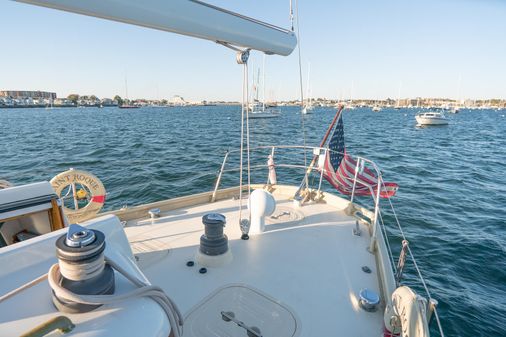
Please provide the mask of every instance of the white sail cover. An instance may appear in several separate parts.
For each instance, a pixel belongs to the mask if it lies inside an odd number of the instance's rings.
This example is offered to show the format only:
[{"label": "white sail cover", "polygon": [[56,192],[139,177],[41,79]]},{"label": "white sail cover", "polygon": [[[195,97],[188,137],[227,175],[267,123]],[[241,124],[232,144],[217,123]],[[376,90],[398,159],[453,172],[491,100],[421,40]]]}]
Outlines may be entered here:
[{"label": "white sail cover", "polygon": [[66,0],[17,0],[17,1],[61,10],[85,15],[107,19],[185,35],[257,50],[270,54],[276,54],[286,56],[290,54],[296,46],[297,40],[293,32],[275,26],[195,0]]}]

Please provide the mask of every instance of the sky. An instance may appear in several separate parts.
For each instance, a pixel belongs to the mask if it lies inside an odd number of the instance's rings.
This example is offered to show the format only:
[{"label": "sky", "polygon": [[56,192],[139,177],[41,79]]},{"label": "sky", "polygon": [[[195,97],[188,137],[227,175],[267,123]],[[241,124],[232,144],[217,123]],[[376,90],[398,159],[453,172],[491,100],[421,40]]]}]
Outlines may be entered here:
[{"label": "sky", "polygon": [[[475,99],[506,98],[506,0],[403,0],[299,1],[300,40],[304,92],[306,92],[308,64],[310,64],[310,89],[312,97],[347,98],[447,97],[457,99],[471,98]],[[236,64],[234,52],[212,42],[115,22],[73,14],[5,0],[0,0],[0,29],[2,33],[0,52],[0,90],[40,90],[56,92],[60,98],[72,93],[102,97],[125,96],[125,77],[128,82],[129,98],[168,99],[178,94],[189,101],[208,100],[240,100],[242,93],[242,67]],[[295,50],[289,57],[267,56],[266,61],[266,99],[281,100],[300,98],[298,56]],[[244,0],[238,1],[208,0],[212,4],[289,29],[289,0]],[[262,64],[262,53],[253,52],[249,64],[251,77]]]}]

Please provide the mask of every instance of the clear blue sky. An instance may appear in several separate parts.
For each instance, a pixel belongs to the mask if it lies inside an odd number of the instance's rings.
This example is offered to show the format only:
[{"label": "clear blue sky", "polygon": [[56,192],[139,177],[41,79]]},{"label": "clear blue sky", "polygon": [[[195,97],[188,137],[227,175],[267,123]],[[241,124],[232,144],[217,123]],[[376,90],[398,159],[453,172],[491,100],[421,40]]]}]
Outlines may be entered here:
[{"label": "clear blue sky", "polygon": [[[463,98],[506,98],[506,0],[394,0],[318,1],[300,0],[301,42],[305,81],[307,73],[307,63],[311,62],[311,84],[313,96],[330,98],[349,97],[351,89],[354,98],[396,98],[401,87],[401,97],[444,97]],[[212,99],[237,100],[241,97],[242,68],[235,63],[233,52],[211,42],[89,17],[3,0],[0,4],[0,29],[2,33],[0,53],[0,89],[54,90],[61,97],[70,93],[95,94],[100,97],[125,96],[124,78],[127,73],[130,98],[170,98],[177,94],[188,100]],[[291,99],[299,97],[297,55],[293,53],[288,57],[271,56],[267,58],[267,96],[276,99]],[[210,2],[228,9],[288,28],[289,0],[249,0],[233,1],[215,0]],[[255,53],[250,59],[252,72],[261,64],[261,54]]]}]

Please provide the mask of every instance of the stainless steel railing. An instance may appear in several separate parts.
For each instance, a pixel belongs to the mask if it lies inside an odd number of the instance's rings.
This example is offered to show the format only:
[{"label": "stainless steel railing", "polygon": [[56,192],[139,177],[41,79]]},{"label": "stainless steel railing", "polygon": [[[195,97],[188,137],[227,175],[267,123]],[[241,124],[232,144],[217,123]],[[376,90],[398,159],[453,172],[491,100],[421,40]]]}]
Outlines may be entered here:
[{"label": "stainless steel railing", "polygon": [[[250,149],[251,153],[269,149],[272,157],[274,160],[277,150],[290,149],[311,150],[314,156],[324,156],[328,153],[339,153],[328,148],[320,147],[289,145],[278,145],[276,146],[258,146]],[[358,174],[364,167],[367,163],[374,171],[378,180],[378,186],[383,185],[382,174],[378,167],[373,161],[363,157],[358,156],[355,157],[356,161],[355,174],[353,182],[353,187],[350,200],[353,203],[355,195],[355,191],[357,182],[361,182],[358,177]],[[239,152],[241,150],[235,149],[226,152],[219,172],[215,184],[211,200],[213,203],[216,199],[216,195],[221,183],[222,179],[224,173],[239,171],[240,167],[236,167],[228,169],[226,167],[228,160],[231,154]],[[315,171],[319,172],[319,180],[317,192],[321,192],[321,187],[325,170],[323,167],[316,166],[314,165],[310,167],[302,164],[292,164],[278,163],[274,165],[277,168],[289,168],[302,169],[306,172],[311,171]],[[377,188],[376,195],[370,186],[371,195],[373,196],[374,204],[374,228],[377,228],[376,227],[379,209],[379,202],[380,188]],[[256,170],[266,168],[268,168],[268,164],[251,165],[250,170]],[[377,231],[374,229],[374,234]]]},{"label": "stainless steel railing", "polygon": [[[381,171],[374,161],[360,156],[353,157],[356,161],[352,192],[350,196],[350,202],[352,205],[356,197],[355,192],[357,183],[361,183],[359,175],[366,165],[368,168],[373,170],[377,178],[377,188],[369,187],[374,207],[373,215],[370,221],[372,231],[369,249],[374,252],[377,241],[378,229],[383,237],[387,250],[388,257],[393,271],[397,274],[397,268],[387,235],[386,225],[383,219],[380,207],[380,194],[381,188],[386,189],[383,179]],[[408,244],[404,249],[405,255],[398,260],[406,258],[408,252],[410,258],[427,296],[427,313],[429,313],[428,321],[431,321],[432,315],[435,319],[440,337],[445,337],[442,328],[436,305],[437,301],[433,299],[414,256]],[[275,146],[258,146],[250,149],[250,153],[254,153],[262,151],[270,150],[268,154],[274,159],[280,150],[310,150],[315,157],[324,156],[330,153],[339,153],[328,148],[307,146],[287,145],[279,145]],[[318,185],[316,189],[317,193],[321,192],[323,178],[325,171],[325,167],[318,165],[308,166],[304,164],[281,163],[275,163],[275,168],[301,169],[307,175],[314,171],[318,172],[319,176]],[[221,184],[224,173],[236,172],[241,169],[238,167],[226,168],[231,155],[237,153],[241,150],[235,149],[226,152],[220,169],[217,175],[216,181],[210,202],[216,201],[216,196]],[[390,198],[386,198],[388,202],[403,241],[407,241]],[[250,165],[250,171],[265,169],[269,169],[267,162],[267,156],[265,156],[265,164],[260,164]],[[304,179],[301,185],[308,181]],[[402,263],[404,266],[404,259]]]}]

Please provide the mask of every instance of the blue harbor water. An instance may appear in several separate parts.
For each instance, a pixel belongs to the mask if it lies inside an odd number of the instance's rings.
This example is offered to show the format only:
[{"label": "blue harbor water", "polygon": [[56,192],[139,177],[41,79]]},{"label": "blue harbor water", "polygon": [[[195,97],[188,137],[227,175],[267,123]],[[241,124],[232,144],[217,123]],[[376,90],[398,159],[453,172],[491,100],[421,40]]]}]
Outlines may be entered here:
[{"label": "blue harbor water", "polygon": [[[385,180],[399,183],[400,189],[392,201],[432,294],[439,302],[439,311],[446,336],[506,336],[506,122],[505,111],[463,111],[459,114],[449,116],[451,125],[440,127],[415,128],[415,110],[384,110],[376,114],[367,109],[357,109],[344,112],[345,137],[349,154],[366,156],[375,161],[383,171]],[[71,167],[90,171],[102,180],[108,191],[106,209],[113,209],[211,190],[226,149],[239,148],[240,126],[240,109],[235,106],[211,106],[207,107],[153,108],[122,110],[116,108],[26,109],[0,109],[0,178],[19,184],[47,180]],[[279,118],[250,121],[252,146],[276,144],[299,145],[318,145],[335,112],[329,108],[319,108],[304,118],[306,137],[301,130],[301,119],[296,107],[284,107]],[[401,243],[391,215],[386,214],[390,239],[396,256]],[[303,176],[302,170],[279,173],[279,183],[297,184]],[[238,175],[236,171],[225,176],[224,186],[238,185]],[[410,263],[406,275],[406,282],[414,283],[414,269]],[[266,181],[266,172],[255,172],[255,178]],[[304,161],[299,152],[293,159]],[[280,154],[279,161],[291,158]],[[262,154],[262,163],[267,160]]]}]

